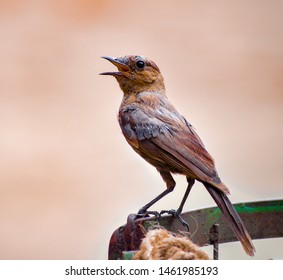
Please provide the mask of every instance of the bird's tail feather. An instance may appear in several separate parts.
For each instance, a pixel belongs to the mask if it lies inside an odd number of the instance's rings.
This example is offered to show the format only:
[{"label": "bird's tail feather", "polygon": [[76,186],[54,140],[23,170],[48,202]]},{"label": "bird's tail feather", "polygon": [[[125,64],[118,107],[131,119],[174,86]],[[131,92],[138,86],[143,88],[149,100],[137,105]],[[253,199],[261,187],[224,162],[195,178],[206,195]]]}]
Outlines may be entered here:
[{"label": "bird's tail feather", "polygon": [[227,195],[222,192],[209,184],[210,183],[204,183],[205,186],[208,191],[213,198],[225,217],[232,229],[238,239],[241,243],[244,249],[248,255],[253,256],[254,256],[255,248],[252,242],[252,240],[246,228],[231,202],[227,196]]}]

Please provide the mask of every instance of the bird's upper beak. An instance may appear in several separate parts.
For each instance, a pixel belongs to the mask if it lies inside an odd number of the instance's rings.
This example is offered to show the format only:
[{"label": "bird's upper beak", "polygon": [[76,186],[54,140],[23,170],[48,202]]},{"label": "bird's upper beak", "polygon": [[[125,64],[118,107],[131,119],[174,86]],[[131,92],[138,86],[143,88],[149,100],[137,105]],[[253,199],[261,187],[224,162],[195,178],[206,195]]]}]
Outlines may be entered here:
[{"label": "bird's upper beak", "polygon": [[99,74],[102,75],[106,75],[119,76],[123,76],[123,72],[127,72],[130,71],[130,68],[125,64],[120,61],[119,62],[119,58],[116,58],[107,56],[103,56],[101,57],[109,61],[117,67],[119,71],[117,72],[104,72]]}]

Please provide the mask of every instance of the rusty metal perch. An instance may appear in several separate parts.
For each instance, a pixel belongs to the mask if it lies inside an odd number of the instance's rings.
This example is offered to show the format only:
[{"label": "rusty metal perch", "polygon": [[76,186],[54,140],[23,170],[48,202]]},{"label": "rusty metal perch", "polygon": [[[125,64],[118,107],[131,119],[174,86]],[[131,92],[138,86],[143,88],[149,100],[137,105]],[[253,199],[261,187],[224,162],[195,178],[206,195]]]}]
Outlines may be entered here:
[{"label": "rusty metal perch", "polygon": [[[127,224],[122,226],[115,231],[110,239],[108,259],[112,260],[119,259],[131,259],[134,251],[138,250],[142,238],[147,230],[157,224],[171,232],[178,233],[186,230],[179,221],[169,214],[160,218],[152,217],[136,219],[136,214],[129,214]],[[259,239],[283,237],[283,200],[272,200],[266,201],[240,203],[233,205],[241,217],[250,234],[253,239]],[[187,212],[182,214],[182,218],[190,225],[191,240],[199,246],[214,245],[214,259],[218,259],[219,249],[218,244],[236,241],[237,240],[218,207],[213,207]]]}]

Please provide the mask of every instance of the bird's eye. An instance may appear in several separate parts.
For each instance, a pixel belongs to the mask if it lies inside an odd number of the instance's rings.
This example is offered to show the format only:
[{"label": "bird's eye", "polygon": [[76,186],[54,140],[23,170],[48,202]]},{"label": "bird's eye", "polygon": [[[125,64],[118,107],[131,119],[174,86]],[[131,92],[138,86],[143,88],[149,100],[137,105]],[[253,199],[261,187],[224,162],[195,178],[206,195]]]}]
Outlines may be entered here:
[{"label": "bird's eye", "polygon": [[136,66],[140,69],[144,68],[145,64],[144,62],[140,60],[141,61],[137,61],[136,64]]}]

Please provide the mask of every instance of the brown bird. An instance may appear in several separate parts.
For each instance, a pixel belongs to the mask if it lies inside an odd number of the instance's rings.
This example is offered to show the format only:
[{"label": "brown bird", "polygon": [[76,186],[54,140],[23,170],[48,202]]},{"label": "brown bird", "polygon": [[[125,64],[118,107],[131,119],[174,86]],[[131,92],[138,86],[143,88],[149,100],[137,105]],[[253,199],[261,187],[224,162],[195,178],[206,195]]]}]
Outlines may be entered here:
[{"label": "brown bird", "polygon": [[184,225],[185,223],[180,216],[182,212],[184,204],[196,179],[204,185],[219,207],[248,255],[253,256],[255,251],[251,238],[241,219],[227,196],[229,190],[220,179],[216,170],[213,158],[210,155],[205,148],[203,143],[192,126],[175,108],[167,98],[165,90],[164,80],[158,67],[154,62],[142,56],[134,55],[128,55],[120,58],[116,58],[105,56],[104,57],[119,69],[115,72],[105,72],[100,74],[114,76],[118,82],[124,94],[119,110],[118,120],[124,136],[133,149],[143,158],[157,169],[165,182],[167,189],[139,210],[138,214],[141,215],[147,213],[148,208],[166,195],[174,190],[176,184],[171,173],[181,174],[186,176],[188,183],[187,189],[178,210],[162,211],[175,215]]}]

